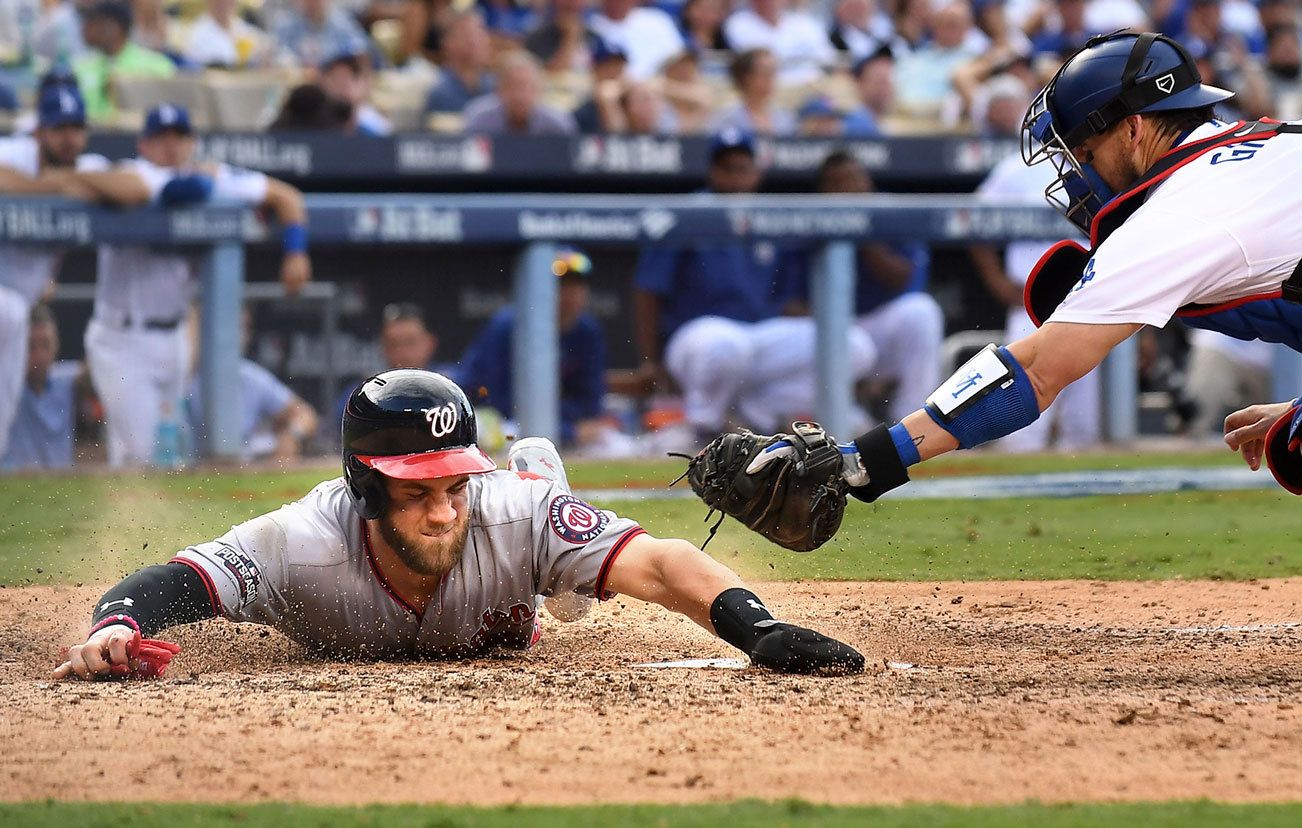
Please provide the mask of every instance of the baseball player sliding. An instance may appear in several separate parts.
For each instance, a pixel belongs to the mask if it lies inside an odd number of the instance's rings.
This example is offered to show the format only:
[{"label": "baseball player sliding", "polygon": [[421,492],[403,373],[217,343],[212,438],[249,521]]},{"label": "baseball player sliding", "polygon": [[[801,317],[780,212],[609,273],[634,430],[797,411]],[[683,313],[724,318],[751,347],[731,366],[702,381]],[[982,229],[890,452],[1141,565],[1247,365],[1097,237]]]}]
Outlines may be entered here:
[{"label": "baseball player sliding", "polygon": [[[1026,164],[1050,163],[1056,175],[1045,196],[1089,236],[1089,250],[1074,241],[1060,242],[1044,254],[1029,278],[1023,298],[1037,330],[1005,347],[988,346],[947,380],[918,409],[890,428],[882,426],[840,446],[815,424],[797,424],[791,436],[723,435],[692,461],[689,480],[706,501],[786,546],[809,550],[828,540],[839,527],[846,492],[867,503],[909,480],[907,467],[947,452],[979,445],[1025,428],[1069,385],[1097,366],[1112,348],[1147,324],[1162,326],[1178,315],[1188,324],[1245,339],[1260,339],[1302,350],[1302,223],[1296,216],[1302,193],[1302,125],[1272,121],[1226,123],[1216,119],[1213,107],[1233,94],[1202,83],[1194,60],[1178,43],[1160,34],[1119,32],[1094,38],[1067,61],[1033,103],[1023,122],[1023,151]],[[1302,406],[1296,401],[1238,411],[1226,420],[1226,441],[1255,468],[1264,456],[1277,480],[1292,492],[1302,494],[1302,457],[1298,451]]]},{"label": "baseball player sliding", "polygon": [[219,539],[182,550],[169,563],[143,568],[110,589],[94,607],[92,631],[86,643],[71,647],[54,678],[159,675],[179,648],[150,638],[167,627],[218,617],[273,626],[315,652],[339,658],[399,659],[470,656],[494,647],[527,648],[538,640],[534,598],[574,592],[604,600],[618,594],[653,602],[685,615],[748,654],[755,664],[786,672],[841,673],[862,671],[864,657],[845,644],[775,618],[734,573],[685,541],[653,538],[633,521],[589,505],[569,492],[560,458],[547,440],[524,440],[512,451],[511,470],[500,471],[476,445],[476,416],[462,389],[440,374],[400,368],[366,380],[348,400],[342,424],[344,476],[319,485],[303,499],[236,527]]}]

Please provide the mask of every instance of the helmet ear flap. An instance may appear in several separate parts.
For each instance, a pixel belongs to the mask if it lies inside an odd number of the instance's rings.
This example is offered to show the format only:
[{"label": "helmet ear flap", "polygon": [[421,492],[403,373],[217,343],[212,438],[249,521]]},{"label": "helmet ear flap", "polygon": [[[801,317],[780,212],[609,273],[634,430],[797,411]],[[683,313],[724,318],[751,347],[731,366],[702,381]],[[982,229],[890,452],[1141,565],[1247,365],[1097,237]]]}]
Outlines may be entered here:
[{"label": "helmet ear flap", "polygon": [[352,455],[345,458],[344,470],[349,493],[361,517],[366,520],[377,519],[383,514],[387,499],[387,494],[382,474],[364,464]]}]

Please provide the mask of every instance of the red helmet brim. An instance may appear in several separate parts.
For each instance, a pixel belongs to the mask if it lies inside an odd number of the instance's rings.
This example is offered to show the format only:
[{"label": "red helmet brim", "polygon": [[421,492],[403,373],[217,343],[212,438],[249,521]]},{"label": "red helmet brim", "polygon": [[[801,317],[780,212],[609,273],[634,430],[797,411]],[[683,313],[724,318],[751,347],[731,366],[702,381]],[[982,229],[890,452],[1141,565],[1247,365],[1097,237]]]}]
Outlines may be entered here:
[{"label": "red helmet brim", "polygon": [[388,456],[356,456],[358,461],[388,477],[405,480],[425,480],[467,474],[475,474],[491,472],[497,468],[493,460],[474,445],[438,451]]}]

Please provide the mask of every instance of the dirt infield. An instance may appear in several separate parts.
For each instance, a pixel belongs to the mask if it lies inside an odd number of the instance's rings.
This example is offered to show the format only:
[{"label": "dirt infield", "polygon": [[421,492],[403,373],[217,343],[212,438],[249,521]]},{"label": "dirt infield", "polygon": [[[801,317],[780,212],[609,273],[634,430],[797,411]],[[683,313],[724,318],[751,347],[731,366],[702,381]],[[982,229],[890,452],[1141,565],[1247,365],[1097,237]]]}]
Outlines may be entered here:
[{"label": "dirt infield", "polygon": [[673,802],[795,796],[832,803],[1142,800],[1205,797],[1234,801],[1302,799],[1302,580],[1236,583],[1114,583],[768,584],[760,590],[782,617],[809,623],[860,646],[876,666],[865,676],[835,679],[785,677],[754,670],[650,670],[630,666],[645,660],[736,655],[688,622],[653,608],[615,601],[572,626],[547,618],[543,643],[532,652],[461,663],[339,664],[305,660],[285,639],[257,628],[211,623],[173,632],[185,649],[164,681],[153,683],[50,683],[44,675],[59,645],[78,640],[97,588],[0,589],[0,798],[122,799],[231,801],[528,803]]}]

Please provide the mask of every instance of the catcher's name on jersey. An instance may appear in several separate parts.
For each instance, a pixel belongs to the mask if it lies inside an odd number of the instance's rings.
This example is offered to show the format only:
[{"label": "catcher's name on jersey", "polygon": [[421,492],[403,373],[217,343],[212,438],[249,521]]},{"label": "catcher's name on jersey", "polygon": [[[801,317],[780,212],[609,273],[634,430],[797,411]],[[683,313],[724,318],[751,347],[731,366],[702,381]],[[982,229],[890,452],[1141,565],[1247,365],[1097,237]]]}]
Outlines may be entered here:
[{"label": "catcher's name on jersey", "polygon": [[374,557],[367,525],[358,515],[342,478],[320,484],[301,500],[235,527],[217,540],[187,548],[172,559],[196,569],[207,587],[216,613],[230,620],[267,624],[314,651],[333,656],[379,658],[468,655],[489,647],[527,648],[535,639],[535,596],[571,592],[608,598],[604,583],[611,564],[630,540],[644,531],[633,521],[589,505],[553,482],[502,471],[471,476],[468,483],[469,529],[461,560],[444,576],[423,615],[390,588]]},{"label": "catcher's name on jersey", "polygon": [[[1180,307],[1191,304],[1211,305],[1276,292],[1302,257],[1302,136],[1284,135],[1269,140],[1244,142],[1205,153],[1174,172],[1148,194],[1143,205],[1097,247],[1080,280],[1049,318],[1049,322],[1167,324]],[[1243,125],[1212,121],[1195,129],[1180,144],[1232,133]]]}]

